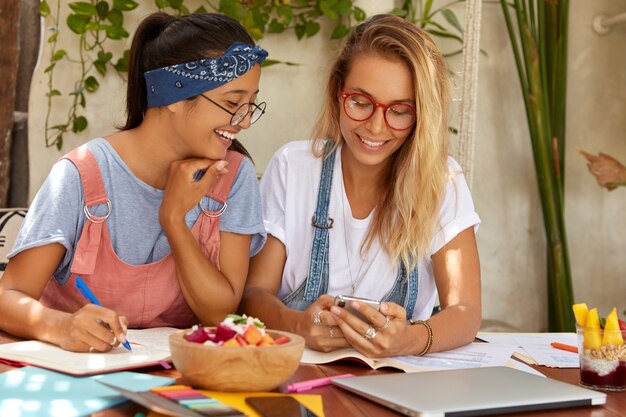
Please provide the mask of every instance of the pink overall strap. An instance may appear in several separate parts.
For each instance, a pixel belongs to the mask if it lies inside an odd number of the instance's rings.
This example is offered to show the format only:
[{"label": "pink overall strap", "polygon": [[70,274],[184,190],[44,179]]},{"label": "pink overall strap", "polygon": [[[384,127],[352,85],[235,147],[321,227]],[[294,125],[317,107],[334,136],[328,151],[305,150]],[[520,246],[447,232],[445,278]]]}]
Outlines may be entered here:
[{"label": "pink overall strap", "polygon": [[[68,159],[74,164],[79,172],[82,186],[85,203],[84,209],[86,218],[82,233],[77,245],[73,261],[70,269],[72,273],[79,275],[91,275],[94,271],[104,222],[110,214],[112,208],[107,196],[99,167],[95,158],[92,153],[88,150],[86,144],[67,153],[62,159]],[[108,213],[104,216],[99,217],[93,215],[89,212],[89,208],[99,204],[108,204]]]},{"label": "pink overall strap", "polygon": [[223,204],[225,203],[229,195],[230,190],[238,172],[241,163],[244,157],[241,153],[234,151],[228,151],[224,159],[228,162],[227,168],[229,172],[220,176],[206,194],[206,196]]},{"label": "pink overall strap", "polygon": [[83,189],[83,194],[86,207],[90,207],[95,205],[107,203],[108,199],[100,171],[95,158],[85,144],[74,149],[61,158],[70,160],[75,165],[79,172]]},{"label": "pink overall strap", "polygon": [[199,227],[198,232],[198,240],[201,244],[204,255],[220,270],[220,236],[219,231],[220,217],[227,209],[227,200],[231,189],[238,172],[240,165],[243,160],[243,155],[235,151],[228,151],[225,160],[229,162],[227,167],[228,173],[220,176],[206,194],[206,196],[218,202],[222,203],[222,208],[215,211],[203,210],[203,214],[199,218],[197,222]]}]

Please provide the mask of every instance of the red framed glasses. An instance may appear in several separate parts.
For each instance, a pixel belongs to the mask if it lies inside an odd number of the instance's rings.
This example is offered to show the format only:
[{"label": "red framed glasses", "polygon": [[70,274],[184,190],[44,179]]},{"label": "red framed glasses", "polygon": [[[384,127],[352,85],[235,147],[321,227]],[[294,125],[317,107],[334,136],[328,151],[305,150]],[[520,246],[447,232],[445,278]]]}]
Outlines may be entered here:
[{"label": "red framed glasses", "polygon": [[381,107],[384,111],[384,120],[389,127],[394,130],[405,130],[411,128],[416,122],[417,112],[415,107],[407,103],[395,103],[390,105],[386,105],[382,103],[375,102],[372,97],[365,94],[354,92],[342,92],[341,96],[343,99],[343,107],[346,114],[349,118],[355,121],[364,121],[370,118],[374,113],[377,107]]}]

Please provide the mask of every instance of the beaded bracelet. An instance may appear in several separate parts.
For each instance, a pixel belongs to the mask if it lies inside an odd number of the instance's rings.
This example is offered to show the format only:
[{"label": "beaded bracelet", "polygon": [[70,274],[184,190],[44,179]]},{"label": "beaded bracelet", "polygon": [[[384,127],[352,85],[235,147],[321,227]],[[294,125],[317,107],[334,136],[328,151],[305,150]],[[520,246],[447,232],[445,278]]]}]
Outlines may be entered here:
[{"label": "beaded bracelet", "polygon": [[431,325],[427,322],[429,321],[419,320],[416,321],[412,319],[408,321],[412,325],[419,324],[425,326],[427,330],[428,334],[428,338],[427,343],[425,347],[422,352],[418,353],[417,356],[422,356],[428,353],[432,345],[433,341],[433,331]]}]

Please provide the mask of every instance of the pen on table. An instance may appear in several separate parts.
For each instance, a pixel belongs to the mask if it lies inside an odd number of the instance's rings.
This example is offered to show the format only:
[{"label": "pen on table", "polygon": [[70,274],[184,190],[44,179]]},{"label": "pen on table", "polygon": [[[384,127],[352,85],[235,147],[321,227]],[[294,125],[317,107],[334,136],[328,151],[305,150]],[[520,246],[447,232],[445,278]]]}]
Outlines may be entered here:
[{"label": "pen on table", "polygon": [[340,378],[351,377],[355,375],[349,373],[348,374],[344,374],[328,377],[310,380],[304,381],[299,382],[288,385],[285,390],[287,392],[293,392],[297,393],[310,390],[319,387],[329,385],[331,384],[331,379]]},{"label": "pen on table", "polygon": [[[75,279],[75,286],[79,292],[82,296],[93,304],[100,306],[102,305],[80,277],[77,276]],[[127,350],[132,351],[132,349],[129,342],[125,340],[122,344]]]},{"label": "pen on table", "polygon": [[578,348],[575,346],[570,345],[557,342],[553,342],[552,341],[551,346],[557,349],[563,350],[575,353],[578,353]]}]

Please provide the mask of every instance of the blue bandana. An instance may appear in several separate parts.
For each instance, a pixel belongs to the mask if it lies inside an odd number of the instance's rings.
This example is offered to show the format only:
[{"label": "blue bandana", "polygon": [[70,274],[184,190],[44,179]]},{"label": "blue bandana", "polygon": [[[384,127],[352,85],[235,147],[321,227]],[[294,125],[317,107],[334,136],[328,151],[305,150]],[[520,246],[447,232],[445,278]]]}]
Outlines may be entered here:
[{"label": "blue bandana", "polygon": [[168,66],[144,72],[147,90],[147,108],[165,106],[192,97],[221,86],[248,72],[255,64],[263,62],[269,53],[259,46],[252,46],[239,42],[235,42],[227,49],[223,55],[210,59],[206,59]]}]

